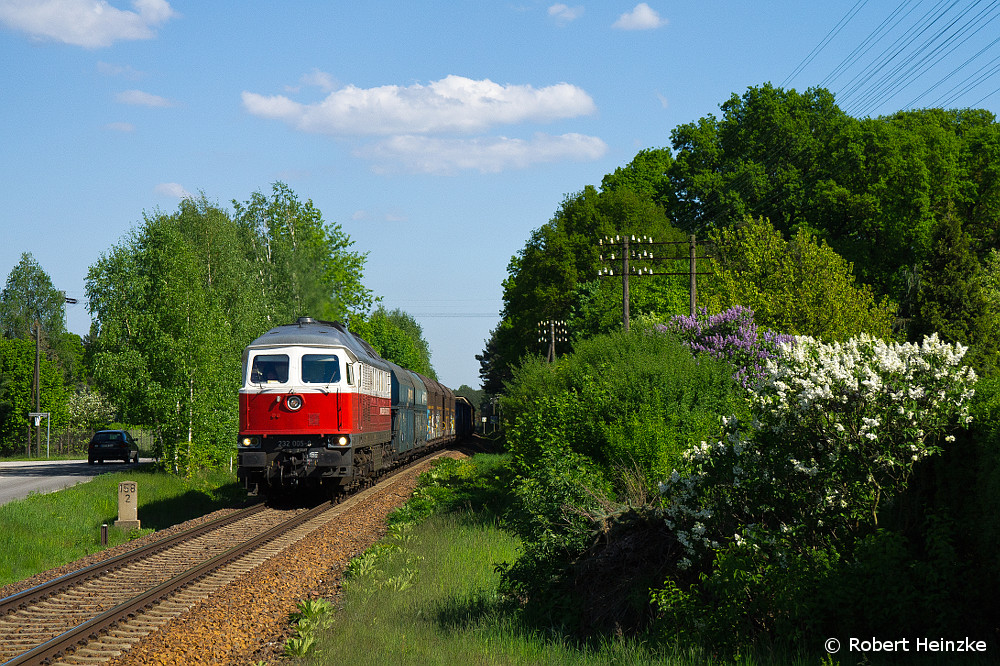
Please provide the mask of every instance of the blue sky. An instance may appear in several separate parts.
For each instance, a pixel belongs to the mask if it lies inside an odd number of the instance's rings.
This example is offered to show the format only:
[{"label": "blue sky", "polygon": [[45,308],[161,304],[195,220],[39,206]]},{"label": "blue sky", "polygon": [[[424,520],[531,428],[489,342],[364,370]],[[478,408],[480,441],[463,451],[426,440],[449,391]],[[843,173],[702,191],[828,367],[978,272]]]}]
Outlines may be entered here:
[{"label": "blue sky", "polygon": [[942,10],[933,0],[701,2],[436,2],[194,2],[183,0],[0,0],[0,146],[0,276],[4,279],[24,251],[32,253],[60,289],[81,302],[67,307],[68,329],[83,335],[90,329],[83,288],[88,267],[150,212],[175,210],[181,197],[201,192],[224,207],[282,180],[345,230],[368,257],[365,282],[389,307],[406,309],[422,325],[443,383],[478,385],[477,354],[497,322],[507,264],[533,230],[551,219],[564,197],[600,180],[644,148],[668,146],[672,128],[714,112],[732,94],[766,82],[801,89],[822,84],[834,91],[842,108],[859,117],[924,106],[977,107],[1000,112],[999,10],[970,1]]}]

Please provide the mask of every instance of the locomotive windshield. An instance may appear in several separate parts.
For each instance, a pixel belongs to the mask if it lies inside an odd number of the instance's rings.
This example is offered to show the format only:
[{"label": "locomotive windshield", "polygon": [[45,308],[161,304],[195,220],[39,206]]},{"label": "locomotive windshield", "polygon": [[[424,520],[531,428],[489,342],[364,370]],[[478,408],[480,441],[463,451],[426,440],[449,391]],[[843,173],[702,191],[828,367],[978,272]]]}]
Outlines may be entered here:
[{"label": "locomotive windshield", "polygon": [[305,354],[302,358],[302,379],[304,383],[314,383],[325,384],[336,383],[340,381],[340,365],[338,356],[331,354]]},{"label": "locomotive windshield", "polygon": [[251,382],[256,383],[286,383],[288,380],[289,356],[285,354],[275,354],[271,355],[259,355],[254,358],[251,373]]}]

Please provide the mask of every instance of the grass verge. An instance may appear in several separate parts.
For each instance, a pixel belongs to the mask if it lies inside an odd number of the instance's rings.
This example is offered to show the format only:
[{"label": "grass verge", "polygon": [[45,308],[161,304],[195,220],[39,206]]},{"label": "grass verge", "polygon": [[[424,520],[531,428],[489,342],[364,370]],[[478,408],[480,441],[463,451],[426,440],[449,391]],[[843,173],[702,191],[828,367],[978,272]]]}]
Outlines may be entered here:
[{"label": "grass verge", "polygon": [[613,664],[711,664],[699,651],[679,651],[650,645],[642,641],[610,638],[597,645],[583,645],[554,630],[527,626],[517,605],[499,595],[497,564],[512,561],[519,553],[518,539],[503,529],[501,517],[508,501],[505,456],[479,455],[464,461],[445,461],[423,476],[412,501],[391,516],[388,536],[349,565],[339,611],[302,625],[285,651],[299,663],[312,665],[455,664],[510,665],[559,664],[590,666]]},{"label": "grass verge", "polygon": [[101,550],[100,531],[102,523],[112,526],[117,517],[117,491],[119,482],[128,480],[138,483],[138,515],[143,529],[125,533],[112,527],[109,531],[109,547],[222,508],[242,504],[246,495],[230,471],[203,471],[188,480],[151,469],[133,468],[126,471],[99,475],[89,482],[52,493],[35,495],[0,506],[0,586],[15,582]]}]

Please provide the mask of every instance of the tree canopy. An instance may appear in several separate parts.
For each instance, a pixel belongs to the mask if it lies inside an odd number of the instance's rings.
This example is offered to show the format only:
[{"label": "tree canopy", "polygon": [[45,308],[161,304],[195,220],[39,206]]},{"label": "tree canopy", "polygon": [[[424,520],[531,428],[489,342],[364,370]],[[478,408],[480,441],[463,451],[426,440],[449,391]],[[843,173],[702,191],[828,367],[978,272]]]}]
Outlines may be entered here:
[{"label": "tree canopy", "polygon": [[[485,390],[499,393],[522,357],[542,352],[535,333],[538,320],[567,319],[577,339],[617,329],[621,320],[621,287],[611,280],[594,280],[599,264],[596,243],[602,236],[620,233],[654,236],[658,240],[713,237],[727,248],[720,276],[699,280],[700,304],[711,309],[742,305],[754,308],[770,327],[837,340],[858,331],[915,339],[935,329],[946,340],[974,346],[970,356],[982,370],[996,364],[1000,308],[992,307],[981,293],[996,293],[996,270],[982,271],[1000,240],[1000,126],[989,111],[930,109],[904,111],[877,118],[852,118],[837,106],[834,95],[826,89],[786,90],[766,83],[732,96],[720,105],[720,113],[677,126],[670,134],[671,149],[641,150],[630,163],[603,177],[601,190],[589,186],[564,200],[552,219],[534,231],[522,250],[511,259],[504,287],[505,310],[479,358]],[[643,279],[630,281],[631,315],[665,318],[686,306],[684,279]]]},{"label": "tree canopy", "polygon": [[714,230],[711,234],[717,259],[714,263],[714,273],[704,281],[701,290],[703,301],[711,312],[721,312],[733,306],[745,306],[755,313],[755,320],[762,326],[789,334],[810,335],[829,341],[843,341],[863,333],[882,338],[892,338],[896,307],[885,299],[876,299],[870,287],[856,282],[851,265],[822,241],[800,228],[789,241],[765,219],[748,218],[740,224]]},{"label": "tree canopy", "polygon": [[307,315],[318,319],[333,320],[345,319],[350,312],[367,311],[372,302],[371,292],[360,282],[367,255],[351,251],[353,243],[339,225],[324,222],[321,213],[310,200],[301,203],[296,194],[283,182],[273,184],[271,197],[255,191],[247,202],[233,201],[235,220],[246,245],[247,259],[256,269],[254,284],[259,298],[280,323]]},{"label": "tree canopy", "polygon": [[236,204],[235,218],[203,196],[183,200],[176,212],[146,214],[143,223],[90,268],[86,287],[93,321],[93,362],[96,381],[119,411],[119,419],[153,425],[161,435],[160,456],[181,472],[228,459],[238,424],[234,394],[239,385],[241,353],[247,343],[272,326],[292,320],[300,314],[324,317],[366,310],[371,300],[362,283],[363,255],[348,251],[352,241],[335,225],[326,224],[312,202],[301,203],[288,187],[277,182],[270,198],[257,193],[245,204]]},{"label": "tree canopy", "polygon": [[[504,287],[502,321],[494,331],[480,359],[482,377],[488,392],[499,392],[504,381],[509,380],[511,367],[523,356],[539,353],[548,347],[538,341],[539,322],[551,320],[569,321],[570,336],[586,337],[616,329],[621,320],[621,282],[597,280],[599,271],[604,265],[598,240],[604,237],[624,234],[653,236],[657,241],[679,241],[687,237],[671,225],[663,208],[656,203],[653,193],[664,180],[664,171],[671,163],[669,152],[662,150],[642,151],[630,165],[605,177],[603,190],[588,186],[579,193],[566,197],[552,219],[533,232],[523,248],[510,261]],[[682,281],[656,277],[634,287],[632,300],[636,315],[646,312],[674,313]]]},{"label": "tree canopy", "polygon": [[412,316],[399,309],[388,311],[380,306],[368,317],[357,317],[350,322],[351,330],[365,339],[380,356],[407,369],[436,379],[436,374],[431,364],[429,346],[423,335],[422,329]]},{"label": "tree canopy", "polygon": [[34,339],[34,322],[39,322],[46,336],[57,340],[65,331],[65,294],[54,287],[49,276],[30,253],[22,253],[19,263],[11,270],[0,296],[0,331],[4,337],[14,339]]}]

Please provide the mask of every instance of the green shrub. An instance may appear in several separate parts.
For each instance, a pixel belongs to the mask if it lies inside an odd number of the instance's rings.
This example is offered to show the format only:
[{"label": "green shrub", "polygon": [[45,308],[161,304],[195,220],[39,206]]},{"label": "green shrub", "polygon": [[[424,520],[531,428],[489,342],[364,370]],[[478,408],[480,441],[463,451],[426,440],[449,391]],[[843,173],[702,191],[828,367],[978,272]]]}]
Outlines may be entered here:
[{"label": "green shrub", "polygon": [[[531,610],[547,622],[574,623],[581,604],[572,581],[571,563],[585,551],[594,547],[595,535],[604,532],[620,516],[633,512],[648,490],[680,464],[682,452],[717,434],[721,426],[719,414],[742,413],[746,410],[742,390],[735,384],[729,364],[710,358],[694,359],[690,350],[672,335],[636,331],[595,337],[579,344],[575,352],[550,365],[529,359],[516,371],[503,404],[517,506],[509,522],[523,540],[524,554],[504,570],[503,591],[521,600],[531,600]],[[645,519],[633,516],[636,525]],[[647,587],[639,595],[647,598]],[[626,596],[635,591],[620,590]]]},{"label": "green shrub", "polygon": [[[768,361],[768,379],[752,390],[753,420],[749,425],[727,418],[726,437],[687,452],[684,466],[663,483],[667,523],[684,549],[662,595],[656,596],[665,632],[685,628],[702,639],[732,648],[770,639],[807,643],[854,626],[860,634],[925,628],[930,633],[944,625],[918,620],[939,605],[953,606],[962,595],[952,528],[945,514],[923,524],[911,542],[901,534],[877,534],[881,517],[903,515],[899,505],[919,463],[955,445],[967,422],[976,374],[962,363],[964,348],[927,338],[921,346],[890,344],[864,337],[829,346],[805,337],[782,349],[777,361]],[[864,614],[870,609],[896,608],[894,624],[876,613]],[[919,608],[907,623],[903,607]],[[888,603],[875,589],[894,597]],[[936,617],[944,622],[948,613],[937,612]],[[879,599],[877,608],[864,599]]]},{"label": "green shrub", "polygon": [[743,414],[746,409],[726,363],[709,358],[695,359],[688,348],[671,335],[652,335],[642,331],[598,336],[578,344],[575,352],[550,365],[538,359],[528,359],[515,372],[502,405],[508,425],[508,446],[514,455],[515,473],[530,476],[542,449],[551,445],[555,436],[562,437],[569,449],[590,459],[606,476],[621,467],[639,466],[651,485],[673,469],[683,451],[718,433],[720,414]]}]

